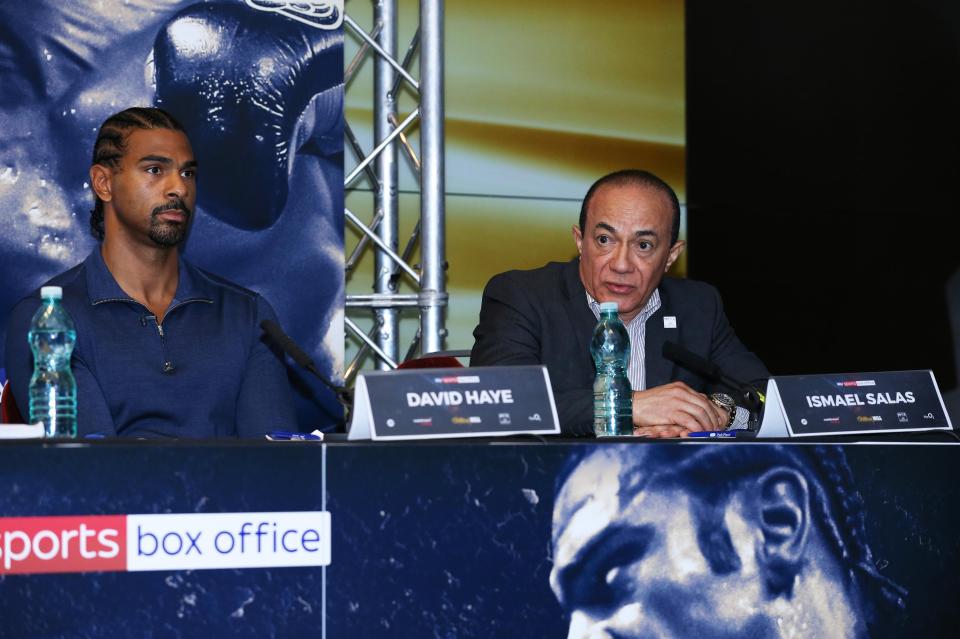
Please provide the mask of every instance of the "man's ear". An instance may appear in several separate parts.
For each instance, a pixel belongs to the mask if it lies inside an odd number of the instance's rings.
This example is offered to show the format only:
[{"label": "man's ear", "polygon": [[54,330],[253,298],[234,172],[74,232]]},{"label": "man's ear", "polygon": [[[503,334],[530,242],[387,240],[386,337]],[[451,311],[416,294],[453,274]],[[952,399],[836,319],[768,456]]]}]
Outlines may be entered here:
[{"label": "man's ear", "polygon": [[573,225],[572,229],[573,237],[574,237],[578,253],[578,254],[582,254],[582,233],[578,225]]},{"label": "man's ear", "polygon": [[682,240],[679,240],[671,246],[669,251],[666,265],[664,271],[666,274],[685,249],[686,242]]},{"label": "man's ear", "polygon": [[778,467],[768,471],[758,478],[754,487],[758,522],[757,556],[761,573],[770,596],[789,595],[796,576],[802,567],[811,526],[808,483],[801,473],[789,467]]},{"label": "man's ear", "polygon": [[99,199],[105,202],[112,200],[112,174],[111,169],[100,164],[95,164],[91,166],[89,173],[91,181],[91,187]]}]

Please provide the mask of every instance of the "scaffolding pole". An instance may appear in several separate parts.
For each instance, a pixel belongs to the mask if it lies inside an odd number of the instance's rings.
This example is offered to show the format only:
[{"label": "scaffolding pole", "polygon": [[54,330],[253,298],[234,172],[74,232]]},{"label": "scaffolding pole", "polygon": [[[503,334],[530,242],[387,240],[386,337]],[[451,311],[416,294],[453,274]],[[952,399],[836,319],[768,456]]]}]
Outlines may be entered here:
[{"label": "scaffolding pole", "polygon": [[[378,38],[378,44],[385,55],[377,55],[374,68],[374,142],[378,145],[388,138],[393,129],[396,116],[396,101],[393,88],[396,72],[389,60],[396,57],[397,41],[397,9],[396,0],[375,0],[374,22],[381,26]],[[376,213],[380,216],[379,237],[395,254],[397,249],[399,228],[397,147],[390,143],[377,157],[376,170],[379,180],[379,188],[375,190]],[[379,357],[378,366],[381,370],[390,370],[389,360],[398,361],[400,312],[394,308],[374,308],[379,330],[376,341],[379,348],[388,358]],[[397,279],[393,277],[396,266],[392,258],[382,250],[377,250],[375,257],[375,275],[374,292],[379,295],[389,295],[397,292]]]},{"label": "scaffolding pole", "polygon": [[444,313],[447,301],[445,282],[446,259],[445,254],[445,208],[444,204],[445,182],[444,160],[443,21],[443,0],[422,0],[420,4],[421,43],[421,156],[422,160],[421,183],[422,261],[420,322],[422,354],[442,350],[445,336]]},{"label": "scaffolding pole", "polygon": [[[359,351],[344,373],[349,384],[368,354],[373,356],[379,369],[395,368],[398,364],[400,316],[402,308],[416,306],[420,312],[418,333],[407,351],[407,358],[417,350],[425,354],[442,350],[446,333],[443,314],[447,303],[445,246],[444,169],[443,0],[420,0],[418,27],[402,61],[397,61],[397,0],[373,0],[374,26],[368,34],[348,14],[343,21],[364,43],[348,70],[351,78],[367,56],[374,56],[373,150],[366,155],[347,122],[348,140],[359,161],[345,179],[345,188],[366,173],[374,193],[374,209],[367,224],[356,214],[346,210],[346,220],[361,232],[361,239],[345,266],[350,274],[367,253],[374,252],[373,294],[347,295],[347,308],[371,308],[374,326],[367,333],[348,318],[345,327],[362,343]],[[402,255],[397,251],[399,242],[398,153],[402,149],[420,180],[419,219]],[[405,81],[417,96],[420,102],[400,123],[397,110],[399,87]],[[420,118],[420,155],[419,159],[403,132]],[[400,275],[407,275],[417,288],[416,295],[399,292]],[[420,80],[413,78],[407,68],[419,47],[420,53]],[[419,242],[421,257],[419,266],[409,263]]]}]

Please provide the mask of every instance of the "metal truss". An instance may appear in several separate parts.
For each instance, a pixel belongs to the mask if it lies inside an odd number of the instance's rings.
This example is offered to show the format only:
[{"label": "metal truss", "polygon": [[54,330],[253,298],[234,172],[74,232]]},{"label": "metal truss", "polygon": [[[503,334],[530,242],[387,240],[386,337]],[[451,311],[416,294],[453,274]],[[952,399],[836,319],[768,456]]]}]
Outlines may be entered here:
[{"label": "metal truss", "polygon": [[[366,153],[348,121],[345,125],[345,141],[361,161],[344,176],[345,193],[364,175],[373,190],[373,212],[365,223],[363,215],[345,208],[345,218],[362,236],[344,264],[348,279],[359,263],[372,255],[375,262],[373,294],[346,296],[346,308],[371,308],[374,327],[367,332],[345,315],[345,327],[362,342],[359,351],[344,372],[345,383],[351,383],[362,363],[372,354],[381,370],[396,368],[399,361],[400,309],[419,308],[419,328],[403,359],[408,359],[418,351],[428,353],[442,350],[445,335],[444,312],[448,297],[445,286],[444,132],[443,69],[443,0],[420,0],[419,26],[400,61],[397,56],[397,0],[372,0],[374,9],[373,29],[368,33],[347,14],[343,24],[362,41],[361,47],[345,71],[346,87],[365,60],[374,60],[373,149]],[[420,180],[420,216],[403,250],[399,252],[398,155],[402,151]],[[397,110],[397,96],[403,82],[417,98],[418,105],[400,121]],[[419,156],[411,145],[407,133],[419,121]],[[420,56],[419,81],[407,70],[419,49]],[[418,293],[400,293],[400,279],[406,276]],[[419,245],[420,265],[409,263]]]}]

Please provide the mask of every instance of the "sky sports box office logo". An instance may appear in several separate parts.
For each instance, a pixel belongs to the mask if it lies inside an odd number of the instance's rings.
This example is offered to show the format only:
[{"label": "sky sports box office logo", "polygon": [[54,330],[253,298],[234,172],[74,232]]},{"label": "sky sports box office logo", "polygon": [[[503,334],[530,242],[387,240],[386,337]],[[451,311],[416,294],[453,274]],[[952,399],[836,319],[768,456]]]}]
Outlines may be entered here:
[{"label": "sky sports box office logo", "polygon": [[325,511],[285,512],[61,516],[0,518],[0,574],[217,569],[326,566],[331,562],[330,513]]}]

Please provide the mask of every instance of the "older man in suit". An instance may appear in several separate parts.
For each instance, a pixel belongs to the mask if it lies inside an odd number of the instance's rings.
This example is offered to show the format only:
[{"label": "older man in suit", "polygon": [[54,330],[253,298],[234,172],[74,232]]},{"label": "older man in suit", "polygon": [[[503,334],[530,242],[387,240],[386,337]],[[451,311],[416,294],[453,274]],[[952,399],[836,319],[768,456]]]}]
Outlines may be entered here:
[{"label": "older man in suit", "polygon": [[594,369],[589,346],[601,302],[616,302],[632,343],[628,373],[633,391],[634,434],[656,437],[684,436],[690,432],[721,429],[728,423],[729,412],[712,402],[703,392],[711,390],[710,381],[676,366],[661,355],[664,341],[674,341],[716,364],[733,377],[760,384],[770,375],[762,363],[736,337],[723,311],[718,291],[705,283],[663,277],[682,252],[686,243],[678,239],[680,210],[677,196],[669,185],[648,171],[622,170],[603,177],[585,195],[578,224],[572,228],[579,257],[567,263],[551,263],[538,269],[503,273],[492,278],[484,292],[471,363],[478,366],[497,365],[545,364],[549,370],[563,432],[570,434],[591,433]]}]

